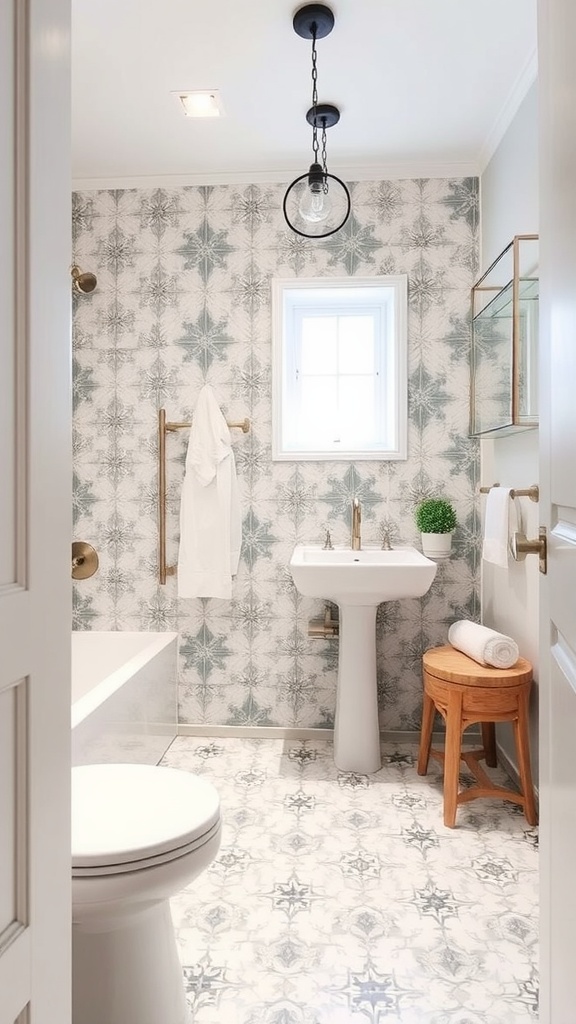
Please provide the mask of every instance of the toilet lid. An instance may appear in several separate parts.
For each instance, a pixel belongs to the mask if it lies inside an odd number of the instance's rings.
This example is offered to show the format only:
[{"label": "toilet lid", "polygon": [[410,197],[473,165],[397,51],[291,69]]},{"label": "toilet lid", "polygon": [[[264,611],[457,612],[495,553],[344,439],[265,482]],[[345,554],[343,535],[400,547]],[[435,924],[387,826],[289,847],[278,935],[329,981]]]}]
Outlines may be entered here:
[{"label": "toilet lid", "polygon": [[220,822],[220,808],[217,790],[210,782],[185,771],[157,766],[125,764],[75,766],[72,770],[72,867],[95,868],[140,862],[161,857],[181,848],[190,848]]}]

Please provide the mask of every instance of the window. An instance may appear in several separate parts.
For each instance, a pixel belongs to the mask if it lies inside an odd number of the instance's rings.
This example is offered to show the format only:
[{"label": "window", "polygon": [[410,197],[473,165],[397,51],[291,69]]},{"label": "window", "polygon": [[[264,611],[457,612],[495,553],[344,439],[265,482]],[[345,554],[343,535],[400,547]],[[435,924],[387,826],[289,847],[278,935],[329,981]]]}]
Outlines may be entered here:
[{"label": "window", "polygon": [[402,275],[369,278],[274,280],[273,285],[273,460],[314,460],[405,459],[407,426],[406,316],[407,290],[406,277]]}]

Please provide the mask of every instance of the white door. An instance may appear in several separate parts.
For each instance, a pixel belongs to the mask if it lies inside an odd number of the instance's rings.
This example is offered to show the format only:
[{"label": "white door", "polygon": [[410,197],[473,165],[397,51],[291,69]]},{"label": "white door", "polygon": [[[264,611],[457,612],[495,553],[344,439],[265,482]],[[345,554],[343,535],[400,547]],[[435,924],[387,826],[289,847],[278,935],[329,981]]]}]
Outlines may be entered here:
[{"label": "white door", "polygon": [[69,0],[2,0],[0,7],[0,1024],[70,1024],[69,720],[70,576],[70,307]]},{"label": "white door", "polygon": [[574,988],[576,893],[574,866],[576,862],[576,61],[573,54],[576,37],[576,5],[573,0],[539,0],[540,157],[541,193],[540,242],[542,384],[541,471],[543,522],[549,533],[549,574],[542,578],[541,609],[541,738],[540,771],[542,856],[541,861],[541,928],[542,1024],[572,1024],[576,1019]]}]

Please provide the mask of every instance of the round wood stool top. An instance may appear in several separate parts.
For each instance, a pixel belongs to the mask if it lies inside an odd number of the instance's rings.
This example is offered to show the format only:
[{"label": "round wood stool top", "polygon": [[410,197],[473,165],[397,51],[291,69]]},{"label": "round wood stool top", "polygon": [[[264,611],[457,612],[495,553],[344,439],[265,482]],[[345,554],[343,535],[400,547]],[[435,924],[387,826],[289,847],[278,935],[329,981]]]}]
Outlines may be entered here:
[{"label": "round wood stool top", "polygon": [[430,675],[443,680],[469,686],[496,687],[512,686],[532,681],[532,665],[525,659],[520,657],[513,667],[506,669],[482,665],[450,645],[446,645],[426,651],[423,656],[423,665],[426,672]]}]

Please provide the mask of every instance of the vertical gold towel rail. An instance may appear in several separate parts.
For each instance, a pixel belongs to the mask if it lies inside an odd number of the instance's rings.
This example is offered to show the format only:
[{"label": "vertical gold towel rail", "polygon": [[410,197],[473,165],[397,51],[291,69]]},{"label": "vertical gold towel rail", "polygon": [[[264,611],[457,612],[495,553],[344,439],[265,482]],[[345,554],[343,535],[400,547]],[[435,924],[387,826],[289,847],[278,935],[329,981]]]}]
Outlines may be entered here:
[{"label": "vertical gold towel rail", "polygon": [[175,567],[167,567],[166,560],[166,411],[162,407],[158,414],[158,441],[159,463],[158,493],[159,507],[159,583],[165,586],[167,576],[175,573]]},{"label": "vertical gold towel rail", "polygon": [[[166,500],[167,496],[166,473],[166,435],[169,430],[171,432],[191,427],[191,422],[183,422],[167,421],[165,408],[161,408],[158,412],[158,454],[159,458],[158,483],[159,543],[159,583],[165,585],[167,576],[176,575],[176,566],[167,566],[166,561]],[[228,421],[228,426],[232,428],[239,428],[246,434],[250,429],[250,420],[246,418],[241,421]]]}]

